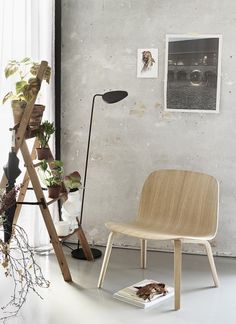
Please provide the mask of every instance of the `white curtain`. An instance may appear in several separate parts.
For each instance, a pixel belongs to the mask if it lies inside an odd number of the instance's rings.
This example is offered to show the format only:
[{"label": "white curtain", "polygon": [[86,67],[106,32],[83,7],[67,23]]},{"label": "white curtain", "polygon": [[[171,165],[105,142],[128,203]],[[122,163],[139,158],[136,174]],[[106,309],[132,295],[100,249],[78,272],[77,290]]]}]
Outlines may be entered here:
[{"label": "white curtain", "polygon": [[[2,175],[2,167],[6,164],[10,147],[10,141],[11,135],[9,128],[13,125],[13,121],[10,103],[6,103],[2,106],[2,99],[6,93],[12,89],[12,80],[6,80],[4,76],[4,69],[9,60],[20,60],[26,57],[31,57],[33,61],[38,62],[42,60],[46,60],[52,68],[52,75],[50,85],[43,83],[40,93],[40,102],[46,106],[43,119],[46,120],[54,121],[54,46],[54,4],[55,0],[0,0],[0,96],[0,175]],[[18,224],[24,227],[27,232],[31,245],[37,248],[43,248],[49,244],[49,238],[38,207],[30,206],[23,206],[19,219]],[[27,193],[26,200],[35,201],[35,197],[33,193]],[[23,175],[25,170],[22,162],[20,166]],[[19,183],[23,177],[19,177],[16,182]],[[55,214],[55,206],[51,212]],[[54,147],[53,142],[50,147]]]}]

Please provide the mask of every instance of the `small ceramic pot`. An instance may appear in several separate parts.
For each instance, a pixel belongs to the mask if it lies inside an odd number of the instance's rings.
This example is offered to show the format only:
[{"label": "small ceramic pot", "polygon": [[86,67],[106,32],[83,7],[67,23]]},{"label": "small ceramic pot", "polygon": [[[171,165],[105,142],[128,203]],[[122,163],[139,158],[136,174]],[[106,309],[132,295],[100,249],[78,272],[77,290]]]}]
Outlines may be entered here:
[{"label": "small ceramic pot", "polygon": [[71,231],[72,230],[79,226],[78,225],[77,218],[81,217],[80,216],[81,208],[81,191],[79,190],[71,192],[68,193],[68,198],[63,204],[61,209],[61,213],[62,219],[69,222],[71,227]]}]

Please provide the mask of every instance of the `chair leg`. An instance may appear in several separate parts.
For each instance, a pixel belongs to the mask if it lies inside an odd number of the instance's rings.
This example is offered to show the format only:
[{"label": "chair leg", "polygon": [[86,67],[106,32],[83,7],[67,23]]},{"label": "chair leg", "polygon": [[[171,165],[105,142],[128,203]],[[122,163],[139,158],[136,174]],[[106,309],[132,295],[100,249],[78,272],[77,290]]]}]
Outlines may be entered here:
[{"label": "chair leg", "polygon": [[204,246],[206,250],[207,254],[211,269],[213,280],[216,287],[220,286],[219,285],[219,281],[216,268],[215,266],[214,257],[213,259],[212,249],[210,243],[207,241],[201,243],[204,245]]},{"label": "chair leg", "polygon": [[146,269],[147,265],[147,240],[143,239],[140,240],[141,246],[141,267],[142,269]]},{"label": "chair leg", "polygon": [[175,310],[181,309],[180,308],[181,289],[181,281],[182,255],[181,248],[182,244],[181,240],[174,240],[174,288]]},{"label": "chair leg", "polygon": [[103,262],[101,269],[99,278],[97,287],[100,288],[102,287],[106,272],[109,261],[110,255],[111,255],[112,245],[114,238],[114,232],[111,232],[109,235],[106,248],[104,257]]}]

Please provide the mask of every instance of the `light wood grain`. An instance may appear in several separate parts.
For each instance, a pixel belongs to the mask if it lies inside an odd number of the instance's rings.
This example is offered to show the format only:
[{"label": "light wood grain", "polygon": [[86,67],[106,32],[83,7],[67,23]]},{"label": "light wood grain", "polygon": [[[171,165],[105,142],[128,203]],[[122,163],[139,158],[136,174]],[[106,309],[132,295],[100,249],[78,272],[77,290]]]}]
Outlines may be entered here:
[{"label": "light wood grain", "polygon": [[203,244],[205,247],[209,262],[211,270],[214,283],[217,288],[219,285],[219,280],[216,268],[214,261],[214,260],[211,247],[209,242],[208,241],[204,241],[206,242],[203,242]]},{"label": "light wood grain", "polygon": [[108,223],[106,224],[109,229],[129,235],[149,239],[172,239],[180,237],[182,238],[186,237],[199,239],[203,238],[209,240],[215,237],[218,223],[218,182],[212,177],[205,174],[187,171],[167,170],[153,172],[145,182],[142,192],[139,209],[138,216],[133,222],[127,224],[117,223]]},{"label": "light wood grain", "polygon": [[175,304],[175,310],[181,309],[180,308],[181,290],[181,281],[182,263],[182,256],[181,247],[182,245],[181,240],[174,240],[174,282],[175,296],[174,300]]},{"label": "light wood grain", "polygon": [[[175,309],[180,309],[181,246],[181,241],[185,242],[187,240],[192,243],[200,243],[205,246],[209,260],[215,285],[218,286],[219,282],[210,245],[207,241],[214,238],[217,232],[218,224],[219,196],[219,186],[217,180],[213,177],[209,175],[197,172],[181,170],[159,170],[151,173],[148,177],[143,185],[137,217],[132,222],[126,223],[110,222],[106,223],[107,228],[114,233],[120,233],[141,239],[141,267],[145,267],[146,261],[146,254],[144,245],[148,239],[159,240],[174,240],[175,244],[175,284],[176,288]],[[103,273],[103,281],[105,275]]]},{"label": "light wood grain", "polygon": [[94,261],[94,258],[91,250],[85,235],[83,230],[80,224],[76,231],[77,236],[79,240],[85,256],[88,261]]},{"label": "light wood grain", "polygon": [[140,240],[141,250],[140,249],[141,257],[141,267],[142,269],[146,269],[147,265],[147,240],[143,239]]},{"label": "light wood grain", "polygon": [[112,246],[114,238],[114,232],[111,232],[109,235],[105,252],[104,257],[100,274],[97,287],[100,288],[102,287],[104,280],[108,265],[110,256],[111,254]]}]

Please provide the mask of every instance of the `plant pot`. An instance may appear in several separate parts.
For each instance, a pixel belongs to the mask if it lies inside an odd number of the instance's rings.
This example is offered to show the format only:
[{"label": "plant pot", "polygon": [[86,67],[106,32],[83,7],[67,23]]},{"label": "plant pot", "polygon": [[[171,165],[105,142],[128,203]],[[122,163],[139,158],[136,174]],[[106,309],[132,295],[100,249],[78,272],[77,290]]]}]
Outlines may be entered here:
[{"label": "plant pot", "polygon": [[65,236],[69,234],[70,232],[70,223],[66,221],[60,221],[55,224],[55,228],[58,236]]},{"label": "plant pot", "polygon": [[46,147],[42,148],[36,148],[37,152],[38,160],[48,160],[48,159],[50,155],[50,149]]},{"label": "plant pot", "polygon": [[11,105],[13,113],[14,124],[16,125],[20,123],[24,110],[26,106],[26,102],[24,101],[17,100],[13,100],[11,103]]},{"label": "plant pot", "polygon": [[45,110],[45,105],[35,104],[30,118],[29,125],[31,129],[38,129],[41,123],[44,110]]},{"label": "plant pot", "polygon": [[[42,118],[45,107],[44,105],[36,104],[35,104],[33,108],[33,109],[29,122],[30,129],[35,130],[33,129],[38,129],[41,123]],[[11,103],[13,112],[14,124],[16,125],[20,123],[22,116],[27,104],[25,101],[15,100],[14,99]]]},{"label": "plant pot", "polygon": [[61,191],[61,187],[60,185],[56,185],[54,186],[48,187],[48,197],[51,198],[58,198]]},{"label": "plant pot", "polygon": [[63,221],[66,221],[70,223],[70,226],[72,230],[79,226],[78,225],[77,218],[81,217],[80,216],[81,210],[81,194],[80,190],[76,189],[74,190],[76,191],[70,191],[67,196],[67,200],[63,203],[61,210],[61,214]]},{"label": "plant pot", "polygon": [[33,138],[37,136],[37,130],[39,129],[34,129],[32,130],[28,125],[27,128],[25,132],[25,139],[28,139]]}]

